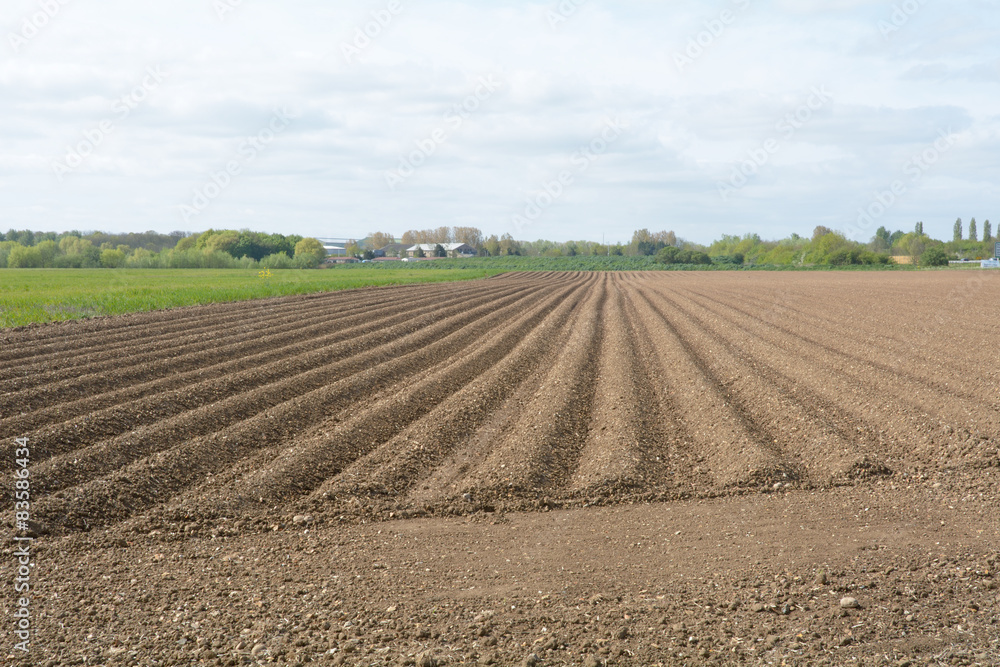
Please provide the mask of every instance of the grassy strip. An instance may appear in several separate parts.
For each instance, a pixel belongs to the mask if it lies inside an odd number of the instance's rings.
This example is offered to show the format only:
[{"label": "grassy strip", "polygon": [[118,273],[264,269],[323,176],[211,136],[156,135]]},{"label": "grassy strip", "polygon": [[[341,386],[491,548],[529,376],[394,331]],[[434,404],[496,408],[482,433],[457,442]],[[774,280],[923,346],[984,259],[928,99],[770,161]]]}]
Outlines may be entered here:
[{"label": "grassy strip", "polygon": [[0,327],[130,313],[193,305],[332,291],[371,286],[460,281],[495,275],[503,271],[487,267],[461,269],[454,267],[422,267],[418,269],[404,265],[388,272],[366,264],[322,270],[273,270],[270,277],[261,277],[257,271],[204,269],[200,270],[170,269],[166,270],[50,269],[0,269]]}]

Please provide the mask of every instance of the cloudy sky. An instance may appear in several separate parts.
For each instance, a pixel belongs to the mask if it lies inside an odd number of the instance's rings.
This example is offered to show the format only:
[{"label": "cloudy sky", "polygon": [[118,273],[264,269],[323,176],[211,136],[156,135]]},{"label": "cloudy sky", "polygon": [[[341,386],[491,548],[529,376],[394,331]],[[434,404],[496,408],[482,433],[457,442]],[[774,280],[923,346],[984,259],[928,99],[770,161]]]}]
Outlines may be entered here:
[{"label": "cloudy sky", "polygon": [[167,3],[70,0],[8,0],[0,6],[0,228],[48,230],[162,231],[232,228],[337,237],[465,224],[523,239],[628,241],[634,228],[669,229],[704,244],[723,234],[806,235],[819,223],[867,241],[879,225],[910,230],[919,219],[932,236],[949,238],[955,217],[1000,220],[1000,8],[998,0],[931,2],[927,0],[718,0],[713,2],[633,0],[493,1],[385,0],[335,3],[304,0],[177,0]]}]

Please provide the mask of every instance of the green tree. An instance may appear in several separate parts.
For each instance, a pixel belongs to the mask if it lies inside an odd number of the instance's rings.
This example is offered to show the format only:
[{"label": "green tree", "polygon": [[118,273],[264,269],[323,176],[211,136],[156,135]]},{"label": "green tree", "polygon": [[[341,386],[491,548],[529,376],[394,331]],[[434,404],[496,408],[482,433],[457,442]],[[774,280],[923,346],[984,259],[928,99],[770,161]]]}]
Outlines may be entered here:
[{"label": "green tree", "polygon": [[235,257],[234,249],[240,239],[240,233],[232,230],[223,230],[212,235],[205,239],[204,248],[207,252],[224,252]]},{"label": "green tree", "polygon": [[974,217],[970,219],[969,228],[969,240],[974,242],[978,241],[978,237],[977,224]]},{"label": "green tree", "polygon": [[0,268],[8,268],[8,259],[12,248],[18,245],[16,242],[6,241],[2,241],[0,244]]},{"label": "green tree", "polygon": [[414,253],[414,257],[417,258],[422,258],[426,257],[425,253],[421,245],[418,244]]},{"label": "green tree", "polygon": [[498,256],[500,253],[500,242],[496,235],[494,234],[484,241],[484,246],[483,246],[490,256]]},{"label": "green tree", "polygon": [[300,263],[303,262],[316,266],[326,258],[326,252],[322,244],[318,239],[312,238],[304,238],[297,242],[294,248],[294,257],[297,259],[301,257]]},{"label": "green tree", "polygon": [[891,232],[883,226],[876,231],[875,237],[872,239],[871,246],[872,250],[876,252],[887,252],[891,247]]},{"label": "green tree", "polygon": [[919,262],[919,266],[948,266],[948,258],[944,250],[939,245],[926,249],[920,257]]},{"label": "green tree", "polygon": [[443,246],[439,243],[434,246],[433,252],[433,256],[438,258],[442,258],[447,257],[447,252]]},{"label": "green tree", "polygon": [[833,233],[831,229],[821,225],[814,228],[812,239],[814,242],[818,240],[823,237]]},{"label": "green tree", "polygon": [[193,236],[188,236],[180,239],[177,243],[174,249],[179,252],[181,252],[192,249],[195,247],[197,241],[197,237]]},{"label": "green tree", "polygon": [[116,249],[106,249],[101,252],[100,259],[101,265],[105,268],[119,268],[124,266],[127,257],[123,251]]},{"label": "green tree", "polygon": [[43,240],[36,245],[41,257],[43,267],[53,267],[55,258],[59,253],[59,246],[54,240]]},{"label": "green tree", "polygon": [[499,243],[500,245],[499,250],[501,255],[511,256],[512,255],[521,255],[522,253],[520,245],[509,233],[506,233],[501,236]]},{"label": "green tree", "polygon": [[5,234],[5,240],[18,243],[25,247],[29,247],[35,245],[35,233],[29,230],[18,231],[11,229]]},{"label": "green tree", "polygon": [[924,231],[923,226],[923,222],[917,222],[915,226],[915,233],[918,235],[923,235]]},{"label": "green tree", "polygon": [[963,229],[962,228],[962,221],[959,217],[954,224],[953,233],[953,241],[957,242],[962,240]]},{"label": "green tree", "polygon": [[988,219],[983,222],[983,241],[988,242],[992,240],[992,227],[990,222]]},{"label": "green tree", "polygon": [[7,263],[8,268],[41,268],[43,264],[42,256],[37,247],[28,247],[18,244],[10,248]]}]

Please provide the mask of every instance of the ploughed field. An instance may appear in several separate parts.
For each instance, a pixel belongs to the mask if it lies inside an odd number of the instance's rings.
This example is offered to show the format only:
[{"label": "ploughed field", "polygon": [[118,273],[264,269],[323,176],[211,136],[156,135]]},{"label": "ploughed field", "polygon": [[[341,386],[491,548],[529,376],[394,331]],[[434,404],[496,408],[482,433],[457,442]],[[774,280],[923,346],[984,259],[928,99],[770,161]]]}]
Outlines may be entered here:
[{"label": "ploughed field", "polygon": [[[758,542],[749,563],[719,536],[718,549],[670,556],[693,559],[686,576],[705,579],[704,558],[715,558],[717,600],[675,582],[599,573],[622,562],[618,553],[589,545],[601,558],[557,575],[573,554],[551,551],[549,566],[523,578],[531,585],[468,590],[444,573],[419,585],[390,576],[360,588],[343,573],[278,578],[286,542],[306,561],[369,576],[415,547],[382,539],[381,532],[429,537],[465,525],[470,532],[445,538],[452,568],[487,557],[467,546],[493,540],[497,576],[515,566],[496,555],[513,536],[499,537],[513,516],[535,528],[552,516],[631,548],[624,524],[662,546],[675,521],[691,534],[721,532],[731,519],[699,515],[776,511],[760,501],[788,502],[798,516],[826,502],[840,531],[853,532],[854,502],[882,507],[890,518],[865,567],[886,577],[946,548],[920,531],[947,523],[938,516],[913,525],[905,509],[961,502],[995,506],[1000,440],[1000,321],[996,316],[1000,276],[942,273],[655,273],[510,274],[472,283],[404,286],[206,306],[0,332],[0,458],[15,460],[15,436],[30,439],[32,528],[42,558],[56,564],[41,576],[40,664],[78,654],[113,663],[224,664],[275,660],[391,664],[435,660],[538,660],[538,664],[716,661],[871,655],[870,641],[904,640],[906,627],[867,638],[838,615],[820,621],[836,638],[782,638],[778,621],[767,620],[769,635],[734,643],[720,627],[695,632],[709,608],[725,609],[751,635],[763,619],[793,617],[817,602],[780,607],[752,582],[781,576],[806,590],[827,558],[846,581],[814,584],[830,595],[855,590],[851,573],[864,572],[850,543],[807,557],[823,538],[797,539],[775,522],[767,539],[790,540],[787,562],[772,562]],[[990,590],[997,522],[958,525],[953,539],[993,540],[959,549],[976,594],[954,590],[942,619],[974,597],[981,630],[953,641],[917,624],[908,633],[945,642],[906,650],[941,655],[952,647],[996,651],[996,594]],[[224,558],[229,565],[258,550],[259,571],[248,565],[259,594],[201,566],[160,573],[163,561]],[[551,631],[574,623],[564,612],[543,612],[536,588],[558,588],[587,613],[588,632]],[[141,603],[114,637],[94,628],[133,595]],[[301,645],[279,630],[279,607],[305,628]],[[452,629],[476,606],[501,609],[470,623],[467,634]],[[640,641],[636,618],[650,608],[657,636]],[[433,573],[426,553],[396,568]],[[193,628],[176,591],[206,615]],[[156,578],[156,591],[138,594],[137,571]],[[516,622],[510,619],[529,594],[537,607]],[[324,603],[302,604],[319,590],[338,590]],[[619,524],[607,512],[645,510]],[[693,615],[674,596],[698,598]],[[93,596],[103,585],[117,587],[100,603]],[[229,624],[213,629],[213,604]]]}]

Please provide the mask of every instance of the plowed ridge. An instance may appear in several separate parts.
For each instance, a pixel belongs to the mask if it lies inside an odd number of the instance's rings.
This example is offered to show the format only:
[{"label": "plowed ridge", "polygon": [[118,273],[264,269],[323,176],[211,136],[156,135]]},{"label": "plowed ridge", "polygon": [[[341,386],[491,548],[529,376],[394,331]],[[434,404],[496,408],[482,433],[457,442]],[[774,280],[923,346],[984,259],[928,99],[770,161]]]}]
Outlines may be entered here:
[{"label": "plowed ridge", "polygon": [[261,522],[307,513],[315,521],[403,516],[814,488],[935,469],[1000,466],[1000,374],[994,361],[999,321],[977,304],[998,302],[1000,277],[969,282],[966,274],[553,273],[508,275],[474,283],[394,287],[187,309],[5,332],[0,357],[0,455],[13,459],[16,437],[28,437],[31,445],[32,512],[38,531],[65,532],[124,522],[139,529],[177,519],[197,528],[245,516]]}]

